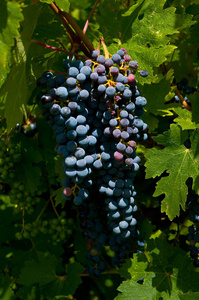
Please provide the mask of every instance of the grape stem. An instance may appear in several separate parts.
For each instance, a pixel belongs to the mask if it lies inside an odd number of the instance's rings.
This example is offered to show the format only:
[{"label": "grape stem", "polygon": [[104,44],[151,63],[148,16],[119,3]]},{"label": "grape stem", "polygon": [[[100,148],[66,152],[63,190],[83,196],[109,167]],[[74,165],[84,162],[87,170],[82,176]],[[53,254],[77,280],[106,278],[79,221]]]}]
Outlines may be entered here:
[{"label": "grape stem", "polygon": [[69,36],[70,41],[73,48],[73,44],[74,44],[78,45],[78,49],[80,48],[86,56],[90,57],[90,53],[94,50],[94,48],[90,42],[86,37],[82,31],[77,24],[69,14],[60,9],[53,3],[49,4],[49,6],[57,16],[60,20],[65,28]]},{"label": "grape stem", "polygon": [[52,198],[50,198],[51,203],[54,211],[57,217],[59,217],[59,215],[56,209]]},{"label": "grape stem", "polygon": [[[177,87],[176,86],[175,93],[179,98],[180,100],[180,102],[187,110],[192,111],[192,107],[189,105],[187,103],[184,99]],[[164,63],[160,65],[161,71],[162,69],[162,74],[165,75],[166,75],[167,71],[167,69]],[[175,86],[175,84],[173,83],[171,83],[171,86]]]},{"label": "grape stem", "polygon": [[51,199],[50,197],[47,202],[45,204],[40,213],[35,222],[37,223],[44,211],[48,205]]},{"label": "grape stem", "polygon": [[106,60],[108,57],[109,59],[110,54],[109,56],[109,52],[107,48],[103,37],[100,38],[104,51]]},{"label": "grape stem", "polygon": [[85,24],[83,30],[83,32],[85,35],[88,28],[89,23],[91,18],[94,13],[95,10],[97,6],[100,1],[101,0],[97,0],[94,6],[93,5],[93,9],[92,9],[88,18]]},{"label": "grape stem", "polygon": [[58,48],[45,44],[42,43],[35,40],[31,40],[31,43],[34,43],[46,48],[47,48],[57,51],[62,52],[73,55],[76,57],[80,57],[84,59],[88,59],[88,57],[82,55],[69,51]]}]

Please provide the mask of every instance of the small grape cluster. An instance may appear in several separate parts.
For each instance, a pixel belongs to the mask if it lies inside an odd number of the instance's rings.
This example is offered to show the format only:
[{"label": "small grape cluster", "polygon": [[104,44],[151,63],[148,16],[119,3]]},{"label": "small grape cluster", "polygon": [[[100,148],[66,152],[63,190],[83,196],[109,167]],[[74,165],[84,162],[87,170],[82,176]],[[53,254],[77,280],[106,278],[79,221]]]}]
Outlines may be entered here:
[{"label": "small grape cluster", "polygon": [[14,167],[15,163],[19,162],[21,157],[20,147],[18,147],[11,141],[6,141],[6,139],[2,138],[0,141],[0,180],[4,181],[2,182],[6,182],[10,179],[14,178]]},{"label": "small grape cluster", "polygon": [[[179,81],[181,82],[176,83],[176,80],[174,80],[174,82],[177,86],[178,90],[181,92],[184,99],[189,106],[191,106],[191,102],[189,100],[187,96],[192,94],[197,91],[197,89],[196,87],[192,87],[188,85],[188,80],[187,78],[183,78]],[[171,103],[179,103],[180,100],[178,96],[176,95],[168,102]]]},{"label": "small grape cluster", "polygon": [[190,254],[194,261],[193,260],[193,264],[195,267],[199,267],[199,204],[195,198],[194,196],[191,201],[188,203],[188,207],[190,211],[189,216],[188,215],[189,220],[193,222],[193,223],[188,229],[189,232],[187,236],[187,240],[189,241],[189,248]]},{"label": "small grape cluster", "polygon": [[17,182],[17,181],[12,184],[9,194],[11,201],[11,203],[15,204],[17,209],[19,210],[24,209],[26,210],[28,214],[32,214],[34,211],[34,205],[35,205],[40,202],[41,198],[40,197],[45,191],[42,186],[36,191],[38,192],[32,192],[32,193],[26,190],[24,184],[21,182]]},{"label": "small grape cluster", "polygon": [[144,70],[138,71],[138,62],[131,59],[124,47],[107,59],[96,50],[92,51],[91,58],[83,62],[79,60],[73,61],[66,59],[63,63],[67,73],[54,76],[52,72],[47,71],[38,79],[37,84],[42,90],[38,97],[38,102],[43,114],[52,126],[56,137],[57,151],[63,158],[63,168],[65,177],[62,183],[64,188],[63,197],[67,200],[73,199],[74,204],[79,207],[80,215],[85,233],[92,248],[99,245],[108,244],[115,253],[114,263],[119,265],[121,260],[131,248],[137,234],[135,213],[137,209],[134,198],[136,194],[134,189],[133,180],[139,168],[140,159],[136,154],[137,142],[148,138],[148,126],[141,118],[147,101],[138,90],[136,78],[138,74],[143,77],[148,76],[148,72]]},{"label": "small grape cluster", "polygon": [[30,239],[34,239],[39,234],[49,235],[47,236],[49,237],[45,240],[48,242],[52,241],[52,244],[56,246],[59,243],[64,243],[68,238],[72,232],[74,228],[74,223],[72,219],[66,219],[66,212],[62,211],[58,218],[50,218],[49,220],[45,220],[41,218],[36,221],[29,223],[26,222],[23,228],[21,224],[15,224],[16,229],[21,231],[17,231],[15,235],[17,239],[21,240],[23,238]]}]

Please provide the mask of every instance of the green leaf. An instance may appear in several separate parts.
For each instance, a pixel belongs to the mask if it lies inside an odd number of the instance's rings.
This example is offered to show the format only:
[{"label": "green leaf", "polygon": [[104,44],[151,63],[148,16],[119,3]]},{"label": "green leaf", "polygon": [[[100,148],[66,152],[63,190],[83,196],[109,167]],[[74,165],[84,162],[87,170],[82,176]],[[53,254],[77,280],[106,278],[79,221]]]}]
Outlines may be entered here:
[{"label": "green leaf", "polygon": [[183,144],[188,137],[187,132],[183,132],[179,126],[172,124],[170,130],[154,138],[157,143],[166,147],[161,150],[157,148],[149,149],[146,155],[147,160],[146,165],[146,178],[159,176],[165,171],[169,174],[165,177],[163,177],[158,181],[154,195],[156,197],[164,193],[165,197],[161,205],[161,211],[166,213],[171,220],[175,217],[179,215],[180,206],[185,209],[186,196],[188,192],[188,188],[185,181],[190,177],[193,178],[193,186],[197,191],[198,187],[197,180],[199,174],[198,165],[199,155],[198,151],[199,135],[198,131],[193,132],[191,136],[191,149],[187,149]]},{"label": "green leaf", "polygon": [[[149,299],[153,300],[166,299],[188,299],[187,296],[196,296],[198,293],[198,287],[199,273],[195,272],[191,259],[187,256],[185,252],[179,248],[174,247],[174,245],[168,243],[163,234],[160,237],[148,240],[143,254],[135,254],[133,259],[128,259],[121,269],[121,275],[128,279],[121,284],[118,289],[121,293],[114,300],[131,300],[133,295],[135,299]],[[139,284],[137,281],[143,278],[143,284]],[[124,272],[125,268],[128,273]]]},{"label": "green leaf", "polygon": [[60,203],[63,209],[64,206],[66,201],[63,197],[63,189],[62,187],[58,189],[51,195],[54,197],[55,197],[55,206],[59,205]]},{"label": "green leaf", "polygon": [[164,115],[164,111],[165,109],[169,109],[171,105],[167,105],[165,102],[165,98],[168,94],[170,91],[170,87],[171,81],[173,77],[168,77],[170,78],[165,77],[159,82],[158,83],[144,84],[144,86],[139,88],[141,92],[147,100],[147,107],[146,105],[147,112],[149,112],[155,115]]},{"label": "green leaf", "polygon": [[12,289],[13,281],[7,276],[3,276],[3,274],[0,274],[0,298],[3,300],[15,300],[16,298],[16,297],[13,290]]},{"label": "green leaf", "polygon": [[196,124],[196,123],[192,121],[192,112],[187,110],[187,109],[178,108],[174,108],[173,110],[178,116],[178,117],[174,119],[174,123],[175,121],[180,127],[181,125],[182,130],[189,130],[199,128],[199,124]]},{"label": "green leaf", "polygon": [[[16,123],[22,123],[23,115],[21,109],[22,104],[26,104],[31,93],[31,89],[29,87],[29,83],[27,79],[31,73],[30,67],[26,65],[28,52],[33,32],[36,25],[37,19],[41,11],[41,7],[36,5],[29,5],[23,9],[24,19],[22,23],[22,29],[21,33],[16,42],[16,45],[13,52],[13,59],[14,61],[10,72],[6,80],[3,85],[1,93],[4,98],[5,104],[5,114],[4,116],[7,120],[7,127],[8,131],[15,127]],[[29,17],[30,15],[34,15],[35,18]],[[13,4],[16,2],[12,2]]]},{"label": "green leaf", "polygon": [[67,0],[56,0],[55,2],[58,7],[62,9],[66,12],[69,12],[70,4],[71,3]]},{"label": "green leaf", "polygon": [[20,163],[17,163],[15,168],[16,174],[16,176],[18,180],[23,182],[27,189],[31,192],[35,192],[37,189],[40,183],[40,178],[42,173],[41,171],[41,167],[39,164],[42,160],[42,156],[39,150],[38,145],[36,140],[25,137],[22,133],[15,137],[17,138],[18,136],[18,142],[20,139],[21,143],[21,159]]},{"label": "green leaf", "polygon": [[5,69],[8,54],[11,48],[14,44],[14,38],[15,38],[19,35],[19,31],[18,31],[20,23],[23,19],[23,14],[21,13],[21,9],[20,4],[14,1],[10,1],[0,0],[0,8],[1,6],[0,15],[0,54],[1,52],[0,61],[0,65],[3,65]]},{"label": "green leaf", "polygon": [[60,295],[66,295],[73,294],[78,286],[81,282],[80,274],[83,272],[84,269],[78,262],[70,263],[67,266],[66,275],[59,276],[55,273],[59,263],[60,263],[56,256],[49,253],[38,252],[38,261],[30,260],[26,261],[24,266],[21,271],[18,282],[19,283],[25,286],[31,286],[36,283],[39,284],[44,294],[53,297]]}]

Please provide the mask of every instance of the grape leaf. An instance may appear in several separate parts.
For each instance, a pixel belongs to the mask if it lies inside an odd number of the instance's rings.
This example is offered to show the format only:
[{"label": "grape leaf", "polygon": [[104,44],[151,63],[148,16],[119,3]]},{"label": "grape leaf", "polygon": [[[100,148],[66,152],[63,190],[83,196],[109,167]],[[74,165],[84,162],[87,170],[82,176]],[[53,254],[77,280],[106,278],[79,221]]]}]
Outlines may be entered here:
[{"label": "grape leaf", "polygon": [[182,131],[180,127],[174,124],[172,124],[169,131],[165,132],[165,133],[154,138],[157,143],[166,147],[161,150],[157,148],[149,149],[146,154],[147,161],[146,164],[146,178],[159,176],[166,171],[169,174],[165,177],[163,177],[158,181],[154,195],[155,197],[165,193],[165,197],[161,205],[161,211],[166,213],[171,220],[175,217],[179,215],[180,206],[185,209],[186,196],[188,192],[186,181],[189,177],[193,178],[193,186],[197,193],[198,189],[198,177],[199,173],[198,166],[199,155],[198,151],[199,139],[199,135],[198,131],[194,131],[190,138],[191,140],[191,149],[187,149],[183,144],[188,137],[186,131]]},{"label": "grape leaf", "polygon": [[[178,299],[178,300],[187,298],[185,296],[195,296],[197,295],[199,274],[197,273],[192,265],[191,259],[186,255],[184,251],[167,242],[163,234],[157,238],[148,240],[143,254],[135,254],[133,259],[128,259],[121,269],[120,272],[123,277],[128,278],[119,286],[118,290],[123,293],[117,296],[114,300],[132,300],[132,293],[136,299]],[[142,283],[138,283],[138,279],[144,282]],[[128,273],[124,271],[125,267]]]},{"label": "grape leaf", "polygon": [[160,82],[156,83],[146,84],[145,83],[143,87],[139,87],[141,92],[147,100],[147,107],[146,105],[147,112],[149,112],[155,115],[163,115],[165,114],[164,109],[169,109],[171,105],[166,105],[165,102],[165,98],[168,94],[170,91],[170,86],[172,78],[173,77],[166,78],[168,77],[164,77]]},{"label": "grape leaf", "polygon": [[[5,103],[5,114],[4,116],[7,120],[7,128],[9,132],[10,129],[15,127],[16,123],[21,123],[23,116],[21,109],[22,104],[26,104],[31,93],[31,89],[29,87],[29,82],[26,80],[31,72],[30,68],[26,66],[28,52],[30,45],[30,39],[31,41],[33,31],[36,25],[37,19],[41,11],[41,7],[34,5],[29,5],[23,9],[24,19],[22,23],[22,28],[21,33],[16,42],[16,45],[13,52],[13,64],[10,72],[7,78],[2,87],[1,93]],[[34,15],[34,18],[30,18],[29,15]]]},{"label": "grape leaf", "polygon": [[63,189],[62,187],[58,189],[52,194],[52,197],[55,197],[55,206],[59,205],[60,204],[61,204],[63,209],[64,206],[66,201],[63,197]]},{"label": "grape leaf", "polygon": [[177,124],[181,126],[182,130],[187,130],[199,128],[199,124],[196,124],[196,123],[192,121],[192,112],[187,110],[187,109],[178,108],[174,108],[173,110],[177,115],[178,113],[178,117],[173,120],[177,123]]},{"label": "grape leaf", "polygon": [[0,298],[3,300],[15,300],[16,298],[16,297],[12,288],[13,283],[11,279],[6,275],[7,276],[3,276],[2,272],[1,274],[0,272]]},{"label": "grape leaf", "polygon": [[44,294],[52,297],[52,298],[58,295],[66,295],[73,294],[78,286],[81,282],[80,274],[83,272],[84,269],[78,262],[70,263],[67,266],[66,275],[58,276],[56,273],[56,269],[60,263],[57,257],[47,252],[46,253],[42,252],[38,252],[38,261],[32,260],[27,260],[24,265],[19,276],[18,284],[19,283],[25,286],[30,286],[34,284],[38,283]]},{"label": "grape leaf", "polygon": [[19,35],[19,31],[18,31],[20,23],[23,19],[23,14],[21,13],[21,9],[20,4],[14,1],[10,1],[0,0],[0,8],[1,6],[0,15],[0,54],[1,52],[0,61],[0,65],[3,65],[5,69],[8,54],[10,50],[10,49],[14,44],[14,38],[15,38]]},{"label": "grape leaf", "polygon": [[[17,179],[23,182],[27,189],[31,192],[35,192],[37,189],[40,183],[40,178],[42,173],[41,170],[41,166],[37,165],[42,161],[42,156],[39,150],[38,145],[36,140],[25,137],[24,134],[20,134],[21,148],[21,159],[20,163],[17,163],[15,168],[16,174]],[[19,139],[19,134],[18,137]]]},{"label": "grape leaf", "polygon": [[198,115],[199,107],[199,94],[198,92],[196,93],[192,94],[194,95],[189,95],[189,99],[191,102],[193,108],[192,113],[192,121],[197,123],[198,125],[199,121],[199,113]]},{"label": "grape leaf", "polygon": [[[153,81],[153,68],[160,65],[167,59],[166,57],[176,49],[176,46],[169,44],[169,36],[179,32],[177,31],[184,26],[191,26],[194,22],[191,15],[183,18],[179,15],[175,13],[176,8],[172,7],[164,8],[165,0],[148,1],[144,1],[140,0],[135,5],[131,6],[129,10],[124,15],[134,14],[136,10],[136,17],[132,25],[132,38],[128,40],[128,42],[122,45],[127,49],[133,60],[137,60],[139,62],[140,68],[149,71],[149,75],[146,80],[146,78],[141,78],[137,80],[141,83]],[[138,7],[142,5],[142,8]]]},{"label": "grape leaf", "polygon": [[63,9],[65,12],[69,12],[70,4],[71,3],[67,0],[56,0],[55,2],[59,8]]}]

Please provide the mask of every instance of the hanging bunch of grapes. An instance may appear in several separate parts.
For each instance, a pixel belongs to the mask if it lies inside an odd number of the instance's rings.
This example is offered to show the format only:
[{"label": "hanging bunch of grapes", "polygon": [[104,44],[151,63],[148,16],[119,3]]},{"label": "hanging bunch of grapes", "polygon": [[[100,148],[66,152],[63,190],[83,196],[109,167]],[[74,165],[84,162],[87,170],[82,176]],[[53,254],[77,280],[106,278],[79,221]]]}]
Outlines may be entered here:
[{"label": "hanging bunch of grapes", "polygon": [[120,265],[121,260],[136,242],[138,232],[136,226],[136,215],[137,207],[134,198],[136,194],[134,186],[134,178],[139,168],[140,158],[135,154],[138,141],[146,140],[148,127],[141,118],[147,101],[140,93],[137,87],[137,78],[147,76],[148,72],[144,70],[139,71],[138,62],[131,59],[126,50],[123,48],[107,59],[96,50],[92,52],[91,58],[83,62],[79,60],[71,61],[67,59],[62,63],[67,71],[66,76],[62,73],[55,76],[50,72],[45,72],[37,83],[43,90],[38,97],[38,102],[44,116],[52,126],[56,137],[57,151],[63,158],[63,170],[65,177],[63,181],[63,196],[65,200],[72,201],[78,208],[84,234],[88,240],[88,257],[93,261],[93,265],[89,267],[89,273],[99,275],[101,270],[105,267],[98,254],[103,245],[108,245],[115,253],[113,264]]}]

